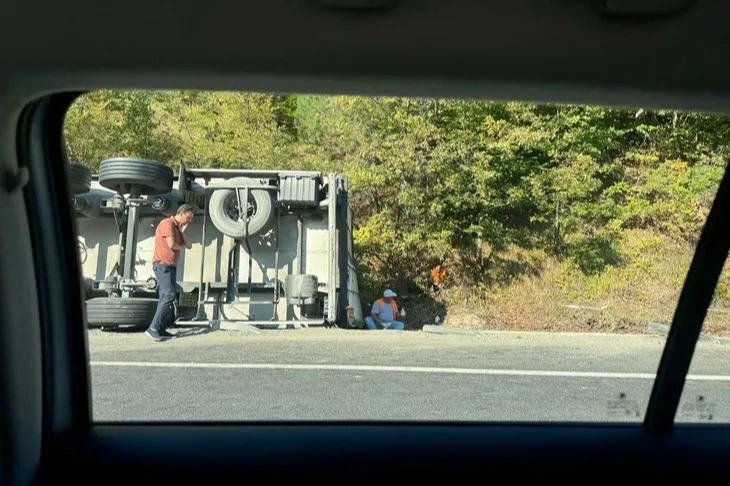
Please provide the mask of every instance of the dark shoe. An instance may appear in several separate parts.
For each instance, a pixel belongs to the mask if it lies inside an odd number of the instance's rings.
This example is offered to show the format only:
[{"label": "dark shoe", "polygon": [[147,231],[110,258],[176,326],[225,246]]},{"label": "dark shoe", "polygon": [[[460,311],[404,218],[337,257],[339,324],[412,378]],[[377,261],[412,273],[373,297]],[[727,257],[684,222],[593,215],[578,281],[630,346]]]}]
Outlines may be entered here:
[{"label": "dark shoe", "polygon": [[149,329],[145,332],[146,335],[155,341],[159,342],[164,340],[164,338],[158,331]]},{"label": "dark shoe", "polygon": [[171,338],[175,337],[175,334],[169,333],[166,329],[164,330],[160,330],[158,334],[163,337],[166,338]]}]

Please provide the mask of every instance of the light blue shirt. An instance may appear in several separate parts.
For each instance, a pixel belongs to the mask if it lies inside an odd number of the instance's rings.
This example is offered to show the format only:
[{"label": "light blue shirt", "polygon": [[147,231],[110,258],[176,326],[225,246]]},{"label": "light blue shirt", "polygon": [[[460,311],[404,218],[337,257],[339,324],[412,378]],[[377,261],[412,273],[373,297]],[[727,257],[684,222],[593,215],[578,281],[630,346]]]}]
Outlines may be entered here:
[{"label": "light blue shirt", "polygon": [[378,301],[374,302],[370,313],[378,315],[379,319],[384,322],[392,322],[396,320],[396,316],[393,315],[393,310],[390,303],[383,302],[382,309],[378,309]]}]

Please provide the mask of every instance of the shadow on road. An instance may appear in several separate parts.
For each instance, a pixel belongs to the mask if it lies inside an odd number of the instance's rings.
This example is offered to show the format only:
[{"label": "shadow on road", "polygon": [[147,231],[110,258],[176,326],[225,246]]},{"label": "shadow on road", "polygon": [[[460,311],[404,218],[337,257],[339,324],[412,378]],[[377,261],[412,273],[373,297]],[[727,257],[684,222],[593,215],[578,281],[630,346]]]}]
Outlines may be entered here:
[{"label": "shadow on road", "polygon": [[113,327],[103,326],[99,328],[102,332],[109,333],[116,333],[120,334],[133,333],[143,333],[146,329],[146,327],[128,326],[115,326]]},{"label": "shadow on road", "polygon": [[[174,339],[202,335],[219,330],[213,328],[200,326],[192,328],[188,327],[170,326],[168,330],[173,330],[174,333]],[[140,334],[145,332],[146,327],[122,326],[114,327],[101,328],[102,332],[113,334]],[[176,328],[178,332],[174,332]]]},{"label": "shadow on road", "polygon": [[198,327],[194,328],[186,329],[175,332],[175,339],[197,336],[207,334],[219,330],[209,327]]}]

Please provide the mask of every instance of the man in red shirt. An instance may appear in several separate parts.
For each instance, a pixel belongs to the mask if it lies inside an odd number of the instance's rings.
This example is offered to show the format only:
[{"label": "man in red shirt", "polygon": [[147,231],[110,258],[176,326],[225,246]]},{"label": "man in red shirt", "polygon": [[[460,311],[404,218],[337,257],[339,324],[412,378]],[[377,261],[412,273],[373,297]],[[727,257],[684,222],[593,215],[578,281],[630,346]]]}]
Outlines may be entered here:
[{"label": "man in red shirt", "polygon": [[174,337],[165,329],[171,320],[172,306],[176,295],[177,265],[179,261],[180,253],[183,248],[190,249],[193,245],[185,234],[185,230],[194,217],[195,208],[189,204],[183,204],[177,210],[176,214],[161,221],[156,228],[154,240],[153,268],[158,284],[159,300],[155,315],[149,327],[146,331],[146,335],[156,341],[161,341],[166,338]]}]

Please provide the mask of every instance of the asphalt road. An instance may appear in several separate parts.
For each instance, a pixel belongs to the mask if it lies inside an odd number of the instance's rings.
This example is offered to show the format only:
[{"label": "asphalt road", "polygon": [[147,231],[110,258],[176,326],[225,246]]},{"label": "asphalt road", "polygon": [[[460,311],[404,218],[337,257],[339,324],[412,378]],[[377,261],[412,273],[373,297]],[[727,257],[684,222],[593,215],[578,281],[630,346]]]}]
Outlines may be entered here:
[{"label": "asphalt road", "polygon": [[[664,336],[640,336],[521,333],[491,333],[479,336],[439,335],[420,332],[353,331],[317,329],[269,331],[253,334],[230,331],[203,332],[187,328],[181,337],[157,344],[140,333],[89,332],[94,420],[101,421],[377,420],[582,421],[641,422],[664,343]],[[730,341],[700,341],[678,416],[678,422],[730,423]]]}]

